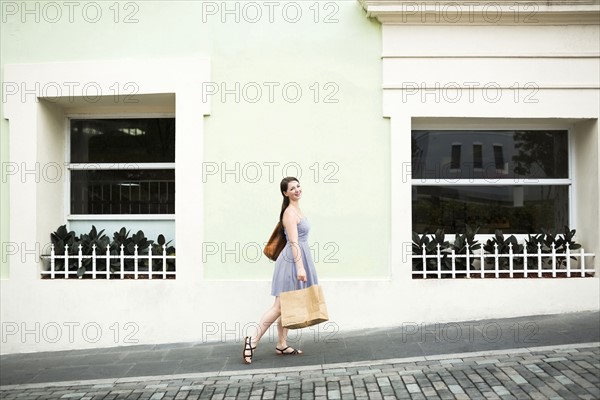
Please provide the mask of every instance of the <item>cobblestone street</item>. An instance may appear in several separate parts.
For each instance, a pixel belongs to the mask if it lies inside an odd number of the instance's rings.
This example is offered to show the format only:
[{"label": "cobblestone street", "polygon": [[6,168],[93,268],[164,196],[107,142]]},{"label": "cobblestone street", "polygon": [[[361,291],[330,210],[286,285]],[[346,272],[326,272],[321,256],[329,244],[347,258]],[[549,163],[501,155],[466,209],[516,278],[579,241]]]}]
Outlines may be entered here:
[{"label": "cobblestone street", "polygon": [[377,361],[264,369],[260,370],[191,374],[142,378],[138,377],[75,382],[32,384],[5,386],[0,391],[2,399],[95,399],[148,399],[152,400],[177,399],[399,399],[600,399],[600,348],[598,343],[590,343],[468,353]]}]

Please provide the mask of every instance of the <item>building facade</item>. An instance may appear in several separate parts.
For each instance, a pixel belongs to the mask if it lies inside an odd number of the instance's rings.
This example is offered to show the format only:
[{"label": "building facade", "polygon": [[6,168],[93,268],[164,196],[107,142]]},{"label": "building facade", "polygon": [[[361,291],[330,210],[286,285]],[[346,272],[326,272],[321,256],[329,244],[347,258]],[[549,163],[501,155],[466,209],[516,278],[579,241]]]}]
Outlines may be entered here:
[{"label": "building facade", "polygon": [[[600,20],[598,2],[420,2],[363,0],[330,2],[144,2],[108,3],[2,2],[2,242],[2,353],[9,353],[166,342],[235,340],[251,332],[260,315],[273,302],[269,295],[272,263],[260,254],[280,212],[279,179],[297,175],[304,189],[303,209],[312,223],[310,242],[331,315],[330,323],[297,333],[300,340],[326,340],[341,330],[579,311],[598,309],[599,201]],[[468,226],[479,226],[477,239],[483,243],[498,229],[523,241],[543,228],[562,234],[565,225],[576,230],[575,239],[585,251],[586,271],[568,277],[560,271],[570,257],[549,261],[554,274],[479,276],[483,278],[414,279],[413,235],[444,228],[449,241]],[[88,248],[66,250],[67,258],[50,260],[53,231],[56,256],[64,255],[67,231],[73,231],[84,244],[94,243],[98,259],[92,262]],[[141,229],[152,245],[133,235]],[[108,236],[95,239],[91,226]],[[131,234],[118,236],[122,227]]]}]

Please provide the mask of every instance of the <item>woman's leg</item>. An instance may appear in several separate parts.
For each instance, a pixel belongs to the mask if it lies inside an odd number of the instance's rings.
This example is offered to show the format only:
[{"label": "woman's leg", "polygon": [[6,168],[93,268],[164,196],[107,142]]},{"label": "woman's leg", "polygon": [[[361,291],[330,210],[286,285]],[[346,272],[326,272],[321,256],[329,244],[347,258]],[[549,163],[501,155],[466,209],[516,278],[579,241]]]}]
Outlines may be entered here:
[{"label": "woman's leg", "polygon": [[281,316],[280,300],[278,296],[275,299],[274,304],[265,312],[260,321],[257,336],[253,338],[253,343],[257,343],[268,330],[273,323]]},{"label": "woman's leg", "polygon": [[291,347],[288,347],[287,342],[288,333],[289,329],[283,328],[281,318],[277,319],[278,336],[278,340],[276,348],[278,354],[283,355],[288,355],[301,354],[304,353],[300,350],[295,349]]},{"label": "woman's leg", "polygon": [[277,321],[278,337],[277,348],[282,349],[286,348],[287,346],[287,342],[288,330],[287,328],[283,328],[281,320],[281,318],[280,317]]},{"label": "woman's leg", "polygon": [[[274,303],[263,315],[259,323],[258,329],[257,336],[251,337],[250,340],[251,347],[255,348],[262,337],[268,330],[271,325],[280,317],[281,313],[279,297],[276,297]],[[244,352],[244,359],[247,363],[251,362],[252,352],[245,343]]]}]

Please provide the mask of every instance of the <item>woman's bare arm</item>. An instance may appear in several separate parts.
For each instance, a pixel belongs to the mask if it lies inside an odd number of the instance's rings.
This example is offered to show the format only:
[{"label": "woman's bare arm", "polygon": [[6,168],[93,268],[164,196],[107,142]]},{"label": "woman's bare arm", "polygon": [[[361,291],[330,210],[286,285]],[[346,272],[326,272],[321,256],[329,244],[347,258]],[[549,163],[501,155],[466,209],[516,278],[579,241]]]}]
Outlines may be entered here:
[{"label": "woman's bare arm", "polygon": [[286,230],[292,251],[293,258],[296,266],[298,277],[297,275],[298,280],[302,281],[306,281],[306,273],[302,258],[301,251],[298,241],[298,232],[297,228],[298,218],[293,212],[286,210],[283,216],[283,224]]}]

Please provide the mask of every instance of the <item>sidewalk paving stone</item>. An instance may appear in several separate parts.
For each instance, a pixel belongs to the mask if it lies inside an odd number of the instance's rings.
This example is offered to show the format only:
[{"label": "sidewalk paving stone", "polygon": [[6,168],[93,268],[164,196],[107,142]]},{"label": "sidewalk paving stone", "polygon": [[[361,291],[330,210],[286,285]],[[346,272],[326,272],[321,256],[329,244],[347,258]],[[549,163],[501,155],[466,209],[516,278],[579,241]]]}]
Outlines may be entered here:
[{"label": "sidewalk paving stone", "polygon": [[[256,362],[247,366],[227,355],[220,359],[213,354],[237,354],[234,348],[221,344],[201,346],[194,344],[190,347],[182,344],[128,347],[120,353],[114,349],[85,350],[68,352],[1,356],[0,398],[10,400],[82,399],[91,400],[123,399],[152,400],[234,399],[513,399],[600,399],[600,348],[599,327],[593,328],[593,323],[600,321],[598,312],[465,323],[465,326],[478,326],[492,325],[511,335],[511,340],[488,343],[481,339],[469,347],[464,342],[431,343],[432,339],[453,324],[429,328],[424,337],[428,342],[404,340],[410,351],[402,353],[402,334],[394,330],[385,334],[380,330],[370,339],[368,330],[362,333],[363,337],[340,335],[339,342],[320,347],[321,355],[275,358],[266,351],[257,353]],[[515,340],[515,333],[510,326],[534,327],[538,339],[534,344]],[[364,351],[349,358],[349,350],[340,353],[341,347],[363,346]],[[393,344],[397,349],[381,359],[381,350]],[[187,348],[197,348],[197,357],[186,357]],[[584,332],[570,337],[568,332],[582,328]],[[568,338],[587,339],[587,342],[570,342]],[[421,354],[411,353],[415,345],[420,348]],[[336,364],[329,364],[324,361],[335,358]],[[548,334],[550,328],[556,329],[556,333]],[[525,328],[521,334],[534,332]]]}]

